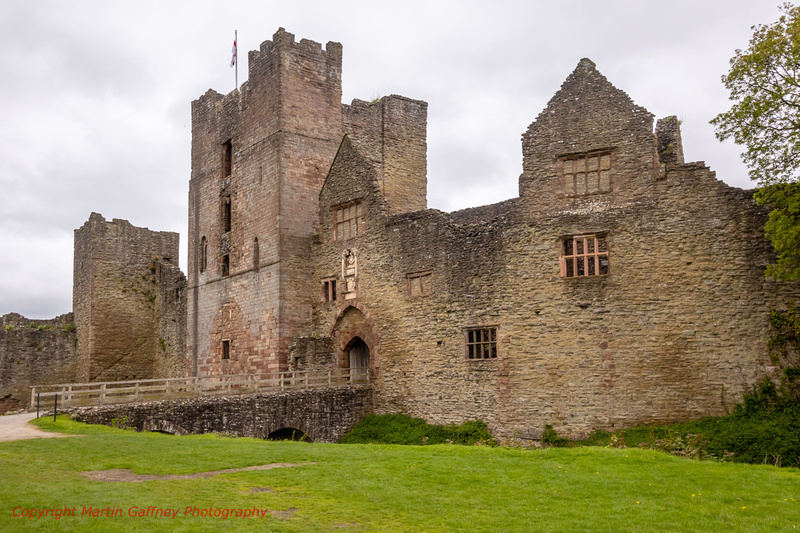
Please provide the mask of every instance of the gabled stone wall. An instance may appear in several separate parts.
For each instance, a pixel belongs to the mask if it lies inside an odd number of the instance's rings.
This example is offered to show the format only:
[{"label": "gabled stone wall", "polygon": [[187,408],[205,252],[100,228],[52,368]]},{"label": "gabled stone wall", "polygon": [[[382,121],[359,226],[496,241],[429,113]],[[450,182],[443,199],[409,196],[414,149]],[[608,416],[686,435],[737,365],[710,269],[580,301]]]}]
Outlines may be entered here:
[{"label": "gabled stone wall", "polygon": [[[800,295],[800,286],[764,279],[763,268],[774,257],[762,230],[766,212],[754,204],[752,193],[724,185],[703,163],[683,163],[678,120],[664,118],[653,131],[653,116],[608,82],[589,60],[583,60],[523,136],[523,167],[519,198],[446,215],[433,209],[393,215],[380,185],[378,165],[361,143],[344,140],[320,196],[320,234],[312,249],[315,279],[346,283],[343,256],[357,257],[355,290],[314,306],[314,334],[331,336],[336,364],[347,367],[346,349],[354,339],[368,337],[377,411],[403,412],[441,424],[483,418],[497,435],[538,439],[545,424],[553,424],[560,434],[578,438],[597,428],[612,429],[637,424],[683,420],[728,412],[764,375],[775,377],[767,352],[769,307],[783,307]],[[563,268],[566,239],[599,235],[607,247],[608,271],[567,277]],[[360,200],[364,208],[364,233],[345,240],[334,240],[332,210],[337,204]],[[495,342],[475,348],[472,330],[494,335]],[[587,175],[592,169],[611,172],[605,189]],[[566,185],[565,161],[574,161],[572,191]],[[469,358],[470,350],[486,350],[497,357]],[[576,194],[578,179],[596,184]]]}]

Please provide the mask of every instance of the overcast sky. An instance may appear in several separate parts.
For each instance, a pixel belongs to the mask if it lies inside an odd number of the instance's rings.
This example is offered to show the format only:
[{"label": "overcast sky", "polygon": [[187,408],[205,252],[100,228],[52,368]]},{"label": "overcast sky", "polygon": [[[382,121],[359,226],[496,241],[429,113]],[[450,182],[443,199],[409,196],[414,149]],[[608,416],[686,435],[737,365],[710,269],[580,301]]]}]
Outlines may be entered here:
[{"label": "overcast sky", "polygon": [[520,137],[583,56],[594,60],[600,72],[658,118],[674,114],[681,119],[686,161],[704,160],[729,185],[752,188],[735,144],[718,142],[708,121],[731,105],[720,81],[736,48],[746,48],[754,24],[776,21],[778,0],[652,0],[405,1],[401,2],[293,1],[15,1],[5,0],[0,7],[0,198],[0,315],[14,311],[31,318],[49,318],[71,310],[73,230],[81,226],[93,211],[140,226],[182,233],[180,267],[185,270],[188,184],[190,175],[190,102],[210,88],[224,94],[234,89],[234,71],[229,66],[234,29],[239,31],[239,83],[247,80],[247,55],[280,28],[318,42],[337,41],[343,44],[343,102],[395,94],[428,101],[428,206],[448,211],[516,197],[521,164]]}]

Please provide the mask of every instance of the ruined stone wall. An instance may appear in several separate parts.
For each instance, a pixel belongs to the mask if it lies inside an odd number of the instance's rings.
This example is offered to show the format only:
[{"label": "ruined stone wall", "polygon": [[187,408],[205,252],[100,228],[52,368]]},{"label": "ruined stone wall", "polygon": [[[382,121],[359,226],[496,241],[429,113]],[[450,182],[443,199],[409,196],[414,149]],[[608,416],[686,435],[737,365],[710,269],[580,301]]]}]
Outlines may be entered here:
[{"label": "ruined stone wall", "polygon": [[[653,194],[654,179],[657,169],[654,160],[656,149],[653,133],[653,115],[643,108],[634,104],[628,95],[615,87],[595,68],[595,63],[583,58],[545,108],[522,136],[523,172],[519,180],[520,197],[545,216],[562,207],[566,195],[569,203],[579,208],[599,209],[641,199]],[[567,192],[560,175],[564,159],[592,152],[606,153],[610,158],[610,192],[604,193],[597,191],[571,196]]]},{"label": "ruined stone wall", "polygon": [[72,313],[65,314],[50,320],[30,320],[14,312],[0,317],[0,415],[6,411],[27,407],[30,403],[32,385],[75,382],[77,337]]},{"label": "ruined stone wall", "polygon": [[[359,250],[358,298],[320,304],[315,315],[315,332],[334,336],[334,357],[357,331],[339,334],[338,321],[355,305],[377,327],[378,349],[371,353],[378,412],[404,412],[443,424],[481,417],[500,435],[538,438],[545,424],[554,424],[559,432],[576,438],[596,428],[610,429],[644,423],[676,421],[726,413],[771,369],[766,350],[769,306],[781,307],[800,294],[796,286],[765,280],[762,269],[772,256],[760,229],[764,217],[747,192],[725,186],[699,164],[671,171],[657,201],[587,214],[563,212],[532,225],[519,207],[481,224],[454,225],[446,214],[430,211],[386,218],[382,224],[372,223],[363,239],[348,244]],[[597,231],[608,233],[610,275],[569,280],[559,277],[560,236]],[[465,328],[497,327],[497,359],[469,360],[465,354]],[[321,279],[338,261],[338,244],[324,243],[314,250],[323,266],[315,272]],[[430,270],[425,295],[411,296],[408,291],[408,275]]]},{"label": "ruined stone wall", "polygon": [[391,213],[401,213],[421,210],[427,208],[427,168],[426,153],[427,103],[392,94],[372,103],[354,99],[351,105],[342,105],[344,129],[366,158],[371,160],[378,174],[382,192]]},{"label": "ruined stone wall", "polygon": [[[483,418],[497,435],[539,439],[545,424],[553,424],[560,434],[579,438],[596,428],[611,429],[638,424],[684,420],[727,413],[763,376],[775,373],[767,355],[769,307],[783,307],[800,296],[800,286],[764,279],[763,269],[774,257],[762,230],[766,212],[754,204],[752,193],[724,185],[701,163],[682,163],[678,122],[663,121],[654,135],[652,116],[614,88],[585,59],[524,137],[521,198],[447,215],[432,209],[392,216],[382,196],[376,172],[357,144],[344,141],[321,195],[320,239],[313,247],[317,283],[333,275],[342,284],[342,254],[349,250],[358,258],[357,290],[332,302],[319,301],[314,313],[314,333],[333,338],[332,360],[347,367],[344,351],[354,336],[368,337],[377,412],[404,412],[440,424]],[[560,265],[567,237],[601,234],[607,243],[609,270],[601,275],[566,277]],[[586,158],[582,154],[610,153],[611,189],[569,195],[560,165],[564,158]],[[360,198],[365,206],[365,234],[342,242],[333,240],[330,206]],[[496,357],[469,359],[466,334],[471,327],[496,331]]]},{"label": "ruined stone wall", "polygon": [[238,436],[265,439],[272,433],[284,428],[291,428],[299,430],[306,434],[312,442],[334,442],[372,410],[372,391],[370,387],[332,387],[332,388],[218,397],[208,397],[140,403],[132,405],[101,406],[68,409],[73,419],[87,423],[111,425],[115,419],[141,431],[158,431],[176,434],[231,433]]},{"label": "ruined stone wall", "polygon": [[[305,39],[296,44],[293,35],[281,29],[249,56],[249,80],[238,90],[224,97],[210,90],[192,105],[193,139],[189,218],[190,249],[189,268],[189,344],[191,373],[201,375],[275,371],[286,368],[289,346],[293,337],[308,334],[311,307],[308,275],[311,231],[318,216],[317,197],[341,138],[341,44],[328,42],[324,50],[319,44]],[[225,227],[225,202],[231,203],[230,229]],[[226,167],[225,145],[231,143],[230,173]],[[206,269],[202,269],[202,242],[207,242]],[[221,357],[225,341],[230,348],[230,359]],[[225,255],[229,262],[228,272],[222,272]]]},{"label": "ruined stone wall", "polygon": [[185,278],[178,268],[178,233],[156,232],[132,226],[128,221],[118,219],[108,222],[99,214],[93,212],[89,219],[75,234],[73,305],[78,338],[77,355],[77,380],[82,381],[109,381],[183,376],[185,372]]}]

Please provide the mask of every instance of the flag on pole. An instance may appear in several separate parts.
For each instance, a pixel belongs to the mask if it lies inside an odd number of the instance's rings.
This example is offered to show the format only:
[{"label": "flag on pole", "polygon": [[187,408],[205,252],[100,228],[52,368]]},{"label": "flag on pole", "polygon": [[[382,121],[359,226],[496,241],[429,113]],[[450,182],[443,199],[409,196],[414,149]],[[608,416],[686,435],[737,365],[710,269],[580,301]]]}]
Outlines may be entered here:
[{"label": "flag on pole", "polygon": [[237,59],[237,41],[236,36],[233,43],[232,52],[232,57],[231,61],[230,66],[233,67],[236,65]]}]

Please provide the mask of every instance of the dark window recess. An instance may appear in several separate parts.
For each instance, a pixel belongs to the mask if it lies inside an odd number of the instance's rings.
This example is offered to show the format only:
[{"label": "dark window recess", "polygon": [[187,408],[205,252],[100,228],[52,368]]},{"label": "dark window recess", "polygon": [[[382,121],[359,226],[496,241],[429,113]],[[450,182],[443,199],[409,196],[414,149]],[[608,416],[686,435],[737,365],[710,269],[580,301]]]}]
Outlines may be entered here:
[{"label": "dark window recess", "polygon": [[230,176],[232,172],[232,141],[230,140],[223,144],[222,163],[222,179],[226,178]]},{"label": "dark window recess", "polygon": [[230,340],[223,340],[222,343],[222,359],[225,360],[229,360],[230,358]]},{"label": "dark window recess", "polygon": [[497,354],[496,327],[488,327],[486,328],[470,328],[466,332],[467,359],[486,359],[497,358]]},{"label": "dark window recess", "polygon": [[260,260],[260,255],[259,242],[256,236],[253,243],[253,268],[257,270],[259,268]]},{"label": "dark window recess", "polygon": [[322,285],[322,292],[323,300],[327,302],[334,301],[337,299],[336,290],[336,279],[329,279],[327,280],[323,280]]},{"label": "dark window recess", "polygon": [[230,275],[230,254],[226,254],[222,256],[222,273],[221,273],[223,277],[226,277]]},{"label": "dark window recess", "polygon": [[231,205],[231,200],[230,196],[223,197],[223,213],[222,211],[223,219],[223,233],[231,232],[231,216],[232,212]]},{"label": "dark window recess", "polygon": [[208,245],[207,240],[204,235],[201,239],[199,252],[200,254],[200,263],[199,267],[201,273],[206,271],[207,265],[207,257]]}]

